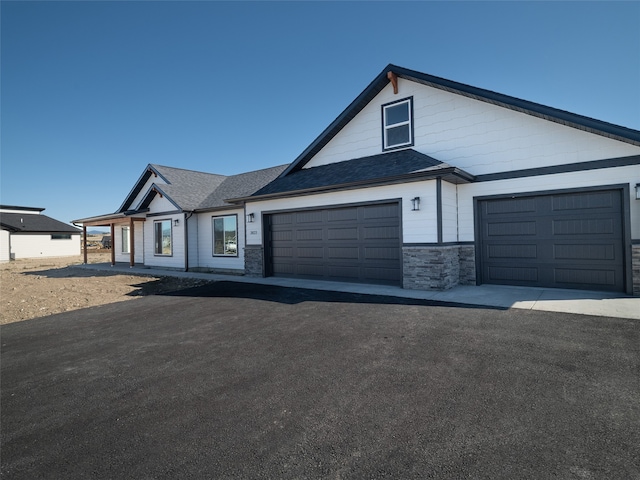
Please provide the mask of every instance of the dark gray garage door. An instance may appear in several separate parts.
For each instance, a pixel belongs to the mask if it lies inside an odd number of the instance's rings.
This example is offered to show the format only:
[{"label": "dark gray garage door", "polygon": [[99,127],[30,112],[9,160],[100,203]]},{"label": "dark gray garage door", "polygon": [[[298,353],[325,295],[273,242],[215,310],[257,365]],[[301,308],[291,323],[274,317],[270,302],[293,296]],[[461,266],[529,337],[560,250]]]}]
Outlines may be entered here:
[{"label": "dark gray garage door", "polygon": [[624,291],[624,268],[622,190],[605,190],[482,200],[478,202],[480,237],[480,262],[481,282],[485,283],[566,288]]},{"label": "dark gray garage door", "polygon": [[265,219],[269,229],[267,236],[268,243],[267,274],[277,276],[399,285],[401,281],[401,255],[399,203],[389,203],[271,214]]}]

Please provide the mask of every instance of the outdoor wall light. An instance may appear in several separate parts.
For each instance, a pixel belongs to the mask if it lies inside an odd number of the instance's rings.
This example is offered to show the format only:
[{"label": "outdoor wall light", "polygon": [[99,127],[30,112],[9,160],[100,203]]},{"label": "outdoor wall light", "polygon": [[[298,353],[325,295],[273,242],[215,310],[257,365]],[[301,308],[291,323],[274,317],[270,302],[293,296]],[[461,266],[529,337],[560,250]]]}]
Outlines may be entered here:
[{"label": "outdoor wall light", "polygon": [[420,210],[420,197],[413,197],[415,198],[411,199],[412,205],[412,211],[416,211]]},{"label": "outdoor wall light", "polygon": [[637,183],[635,186],[635,196],[636,200],[640,200],[640,183]]},{"label": "outdoor wall light", "polygon": [[250,213],[246,215],[247,219],[247,223],[253,223],[254,221],[254,213]]},{"label": "outdoor wall light", "polygon": [[176,228],[179,224],[179,219],[174,219],[174,226],[176,226]]}]

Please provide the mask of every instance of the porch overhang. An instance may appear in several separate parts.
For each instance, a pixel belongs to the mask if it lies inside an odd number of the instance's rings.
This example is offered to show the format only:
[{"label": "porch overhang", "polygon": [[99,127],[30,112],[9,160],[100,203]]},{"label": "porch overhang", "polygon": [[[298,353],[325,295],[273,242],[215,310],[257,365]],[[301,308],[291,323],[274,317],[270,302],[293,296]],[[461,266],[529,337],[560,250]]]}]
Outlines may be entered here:
[{"label": "porch overhang", "polygon": [[144,210],[128,211],[74,220],[72,223],[77,226],[80,224],[83,228],[83,243],[84,263],[88,264],[87,251],[87,226],[109,227],[111,238],[111,266],[115,265],[115,248],[114,244],[115,234],[115,225],[129,225],[129,245],[130,267],[135,266],[134,255],[135,257],[135,233],[134,222],[145,222],[148,209]]}]

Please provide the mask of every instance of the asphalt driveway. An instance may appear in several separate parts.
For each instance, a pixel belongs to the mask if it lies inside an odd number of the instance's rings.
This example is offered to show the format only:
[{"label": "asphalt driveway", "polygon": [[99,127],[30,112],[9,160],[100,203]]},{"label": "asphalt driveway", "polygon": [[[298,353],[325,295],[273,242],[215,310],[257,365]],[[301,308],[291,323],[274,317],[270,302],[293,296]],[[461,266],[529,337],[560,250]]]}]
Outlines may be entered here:
[{"label": "asphalt driveway", "polygon": [[155,296],[3,326],[1,334],[1,474],[6,479],[285,478],[487,478],[640,479],[640,325],[638,321],[535,311],[473,308],[401,299],[223,282],[171,295]]}]

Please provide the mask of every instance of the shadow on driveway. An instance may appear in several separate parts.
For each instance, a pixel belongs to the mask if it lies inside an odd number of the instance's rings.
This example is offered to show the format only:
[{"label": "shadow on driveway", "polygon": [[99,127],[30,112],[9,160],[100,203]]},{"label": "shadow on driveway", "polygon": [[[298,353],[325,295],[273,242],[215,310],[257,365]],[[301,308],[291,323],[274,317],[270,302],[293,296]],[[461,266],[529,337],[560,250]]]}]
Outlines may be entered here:
[{"label": "shadow on driveway", "polygon": [[431,306],[466,308],[473,309],[487,309],[506,310],[506,307],[488,307],[461,303],[426,300],[370,294],[360,294],[286,287],[235,282],[221,281],[178,291],[162,293],[166,296],[201,298],[241,298],[294,305],[309,301],[333,303],[396,305]]}]

